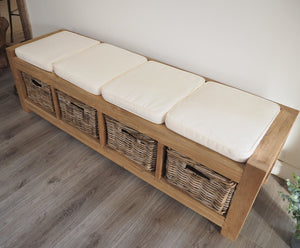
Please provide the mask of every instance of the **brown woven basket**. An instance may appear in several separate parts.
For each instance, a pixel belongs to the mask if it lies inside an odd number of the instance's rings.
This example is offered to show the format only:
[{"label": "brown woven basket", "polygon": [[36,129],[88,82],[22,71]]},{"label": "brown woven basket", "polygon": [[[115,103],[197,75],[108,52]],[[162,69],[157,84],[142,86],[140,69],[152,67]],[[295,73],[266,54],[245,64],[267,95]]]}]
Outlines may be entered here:
[{"label": "brown woven basket", "polygon": [[56,92],[58,97],[62,120],[84,132],[88,134],[94,138],[99,139],[98,127],[97,114],[97,110],[85,104],[62,92],[57,90]]},{"label": "brown woven basket", "polygon": [[166,178],[168,182],[182,189],[194,198],[200,201],[204,205],[220,214],[225,214],[230,204],[230,202],[236,187],[236,183],[225,177],[224,177],[217,173],[181,154],[169,148],[167,149],[166,172]]},{"label": "brown woven basket", "polygon": [[46,111],[54,115],[55,111],[52,97],[51,88],[49,85],[35,78],[34,78],[30,75],[23,72],[22,71],[22,76],[25,83],[28,98],[35,104],[37,105]]},{"label": "brown woven basket", "polygon": [[155,170],[157,153],[157,142],[146,135],[126,126],[123,124],[111,118],[112,117],[105,116],[105,119],[107,131],[107,145],[111,148],[117,151],[136,163],[142,166],[147,170],[151,171]]}]

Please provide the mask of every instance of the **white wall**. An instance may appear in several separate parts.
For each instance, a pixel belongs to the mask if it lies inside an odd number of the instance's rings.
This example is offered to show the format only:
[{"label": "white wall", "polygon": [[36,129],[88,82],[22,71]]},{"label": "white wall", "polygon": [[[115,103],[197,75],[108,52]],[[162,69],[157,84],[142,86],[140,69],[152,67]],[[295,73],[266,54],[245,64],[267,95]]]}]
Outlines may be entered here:
[{"label": "white wall", "polygon": [[[218,0],[181,0],[88,0],[27,0],[28,10],[32,25],[34,36],[38,36],[60,28],[66,28],[128,49],[185,69],[214,79],[300,110],[300,0]],[[274,172],[284,177],[294,168],[288,165],[300,168],[300,117],[297,122],[281,155],[277,168]],[[285,172],[280,172],[283,163]]]}]

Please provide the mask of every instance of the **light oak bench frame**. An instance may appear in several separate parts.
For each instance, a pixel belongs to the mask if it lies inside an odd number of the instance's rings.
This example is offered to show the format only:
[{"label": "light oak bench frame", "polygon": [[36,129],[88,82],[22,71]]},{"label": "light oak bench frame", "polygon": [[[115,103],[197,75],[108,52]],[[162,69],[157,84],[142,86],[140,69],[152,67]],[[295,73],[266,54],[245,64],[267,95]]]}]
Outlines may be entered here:
[{"label": "light oak bench frame", "polygon": [[[258,193],[263,183],[266,182],[285,142],[298,114],[296,110],[280,104],[281,110],[252,156],[244,163],[239,163],[167,129],[165,125],[154,124],[112,104],[105,101],[102,96],[97,96],[87,92],[55,75],[54,73],[45,71],[26,62],[16,57],[15,50],[18,46],[46,37],[62,30],[54,32],[8,48],[7,53],[11,67],[22,108],[27,112],[34,112],[98,152],[145,181],[221,227],[221,234],[232,240],[236,239],[246,219]],[[223,216],[208,208],[181,190],[169,184],[164,178],[164,162],[166,146],[171,148],[183,154],[228,178],[238,183],[237,187],[227,214]],[[104,118],[104,114],[109,116],[124,124],[149,136],[158,142],[157,159],[155,172],[148,172],[124,156],[113,150],[106,145],[106,130]],[[100,140],[95,139],[64,122],[61,119],[58,101],[55,90],[60,90],[97,110]],[[56,116],[50,114],[34,104],[27,97],[26,89],[20,72],[27,73],[51,86]],[[207,81],[212,80],[204,77]]]}]

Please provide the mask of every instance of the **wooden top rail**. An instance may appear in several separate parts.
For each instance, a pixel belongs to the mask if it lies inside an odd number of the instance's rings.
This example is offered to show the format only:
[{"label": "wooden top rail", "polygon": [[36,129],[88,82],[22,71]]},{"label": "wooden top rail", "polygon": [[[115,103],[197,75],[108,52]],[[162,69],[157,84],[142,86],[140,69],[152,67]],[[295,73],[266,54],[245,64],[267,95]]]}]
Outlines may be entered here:
[{"label": "wooden top rail", "polygon": [[248,159],[247,163],[254,167],[263,171],[264,172],[269,173],[272,169],[274,165],[278,158],[283,146],[294,123],[298,115],[299,111],[288,107],[283,105],[279,105],[282,107],[280,112],[272,124],[264,137],[256,149],[252,156]]}]

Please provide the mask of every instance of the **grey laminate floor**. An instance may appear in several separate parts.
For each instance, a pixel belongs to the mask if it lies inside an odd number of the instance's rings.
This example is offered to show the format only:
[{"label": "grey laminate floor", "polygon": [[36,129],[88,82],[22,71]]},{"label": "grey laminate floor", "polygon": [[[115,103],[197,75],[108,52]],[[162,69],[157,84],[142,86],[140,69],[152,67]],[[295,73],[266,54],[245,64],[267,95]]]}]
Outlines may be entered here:
[{"label": "grey laminate floor", "polygon": [[288,245],[292,229],[292,221],[285,211],[285,206],[276,192],[283,189],[283,181],[273,176],[260,192],[257,199],[237,241],[233,242],[221,236],[218,227],[126,171],[33,113],[26,114],[20,107],[17,96],[13,94],[13,81],[9,70],[0,70],[0,236],[0,247],[22,248],[49,247],[87,248],[98,247],[119,247],[123,248],[146,247],[221,247],[289,247]]}]

